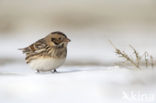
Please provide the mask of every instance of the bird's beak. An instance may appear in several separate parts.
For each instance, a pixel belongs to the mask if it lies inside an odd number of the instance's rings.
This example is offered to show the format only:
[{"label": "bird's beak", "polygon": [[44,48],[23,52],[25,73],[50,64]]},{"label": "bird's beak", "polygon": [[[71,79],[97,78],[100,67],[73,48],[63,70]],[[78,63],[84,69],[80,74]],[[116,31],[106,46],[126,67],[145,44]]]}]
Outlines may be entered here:
[{"label": "bird's beak", "polygon": [[65,42],[69,42],[72,41],[68,38],[65,38],[64,41]]}]

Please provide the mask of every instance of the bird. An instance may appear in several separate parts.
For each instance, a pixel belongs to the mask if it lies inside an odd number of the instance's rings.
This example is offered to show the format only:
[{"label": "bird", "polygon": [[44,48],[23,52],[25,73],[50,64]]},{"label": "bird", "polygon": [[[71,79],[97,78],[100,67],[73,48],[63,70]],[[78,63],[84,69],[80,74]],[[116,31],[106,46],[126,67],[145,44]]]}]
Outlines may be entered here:
[{"label": "bird", "polygon": [[64,33],[59,31],[55,31],[48,34],[48,35],[41,39],[33,43],[27,47],[19,49],[20,51],[21,49],[23,53],[26,54],[25,60],[28,65],[34,70],[37,72],[37,73],[50,71],[54,73],[58,71],[56,69],[63,65],[66,59],[67,55],[67,46],[70,41],[71,41]]}]

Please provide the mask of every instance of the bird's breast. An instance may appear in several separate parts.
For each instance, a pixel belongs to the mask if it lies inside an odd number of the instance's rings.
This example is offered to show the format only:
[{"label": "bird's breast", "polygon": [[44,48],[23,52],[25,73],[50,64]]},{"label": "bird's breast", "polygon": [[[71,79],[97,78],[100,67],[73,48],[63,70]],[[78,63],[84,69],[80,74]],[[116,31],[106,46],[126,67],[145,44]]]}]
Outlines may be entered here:
[{"label": "bird's breast", "polygon": [[43,71],[47,71],[55,69],[62,65],[65,61],[65,58],[57,58],[48,57],[44,58],[39,58],[32,60],[29,64],[32,69]]},{"label": "bird's breast", "polygon": [[55,58],[65,58],[67,54],[67,49],[65,48],[59,49],[61,48],[55,49],[57,48],[53,48],[49,50],[48,54],[51,54],[49,55]]}]

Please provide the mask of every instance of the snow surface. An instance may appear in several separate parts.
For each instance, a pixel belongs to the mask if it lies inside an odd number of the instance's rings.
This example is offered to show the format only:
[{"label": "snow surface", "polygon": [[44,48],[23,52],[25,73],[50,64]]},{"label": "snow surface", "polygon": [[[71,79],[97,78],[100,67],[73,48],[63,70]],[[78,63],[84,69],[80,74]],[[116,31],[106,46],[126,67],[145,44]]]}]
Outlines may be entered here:
[{"label": "snow surface", "polygon": [[20,63],[12,63],[14,64],[0,66],[0,103],[58,103],[156,103],[156,74],[155,76],[156,71],[155,69],[145,70],[131,70],[124,68],[120,68],[117,66],[112,66],[108,67],[102,66],[64,66],[58,69],[58,73],[54,73],[46,72],[40,74],[36,73],[32,70],[25,64]]},{"label": "snow surface", "polygon": [[[65,65],[58,69],[58,73],[53,73],[47,72],[38,74],[31,70],[29,66],[24,63],[24,55],[16,49],[27,46],[42,37],[38,35],[21,36],[17,35],[16,36],[2,37],[0,39],[1,50],[0,51],[0,103],[156,103],[156,69],[149,69],[141,70],[122,68],[117,66],[113,66],[115,62],[121,60],[114,54],[114,50],[108,42],[109,38],[120,48],[121,46],[124,51],[130,43],[139,50],[138,51],[142,53],[147,50],[155,57],[156,53],[155,42],[155,36],[151,37],[139,35],[135,34],[134,38],[131,34],[123,36],[115,36],[111,37],[107,36],[103,36],[103,33],[97,37],[97,32],[81,32],[76,35],[82,34],[85,39],[75,35],[69,35],[72,41],[68,47],[68,57]],[[83,35],[84,34],[92,34],[93,35],[87,35]],[[96,42],[92,42],[93,38]],[[99,64],[103,64],[100,67]]]}]

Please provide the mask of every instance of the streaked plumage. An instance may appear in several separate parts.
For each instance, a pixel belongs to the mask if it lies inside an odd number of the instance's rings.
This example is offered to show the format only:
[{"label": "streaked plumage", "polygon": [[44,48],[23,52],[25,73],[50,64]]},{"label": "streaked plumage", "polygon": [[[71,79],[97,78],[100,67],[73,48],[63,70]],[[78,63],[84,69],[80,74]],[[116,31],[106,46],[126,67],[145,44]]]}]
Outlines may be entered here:
[{"label": "streaked plumage", "polygon": [[55,70],[55,72],[57,68],[63,64],[66,58],[67,54],[67,45],[70,41],[67,37],[66,35],[61,32],[52,32],[44,38],[41,39],[37,41],[29,46],[25,48],[19,49],[21,50],[26,54],[26,58],[25,59],[27,64],[29,64],[31,68],[36,70],[39,71],[46,71]]}]

